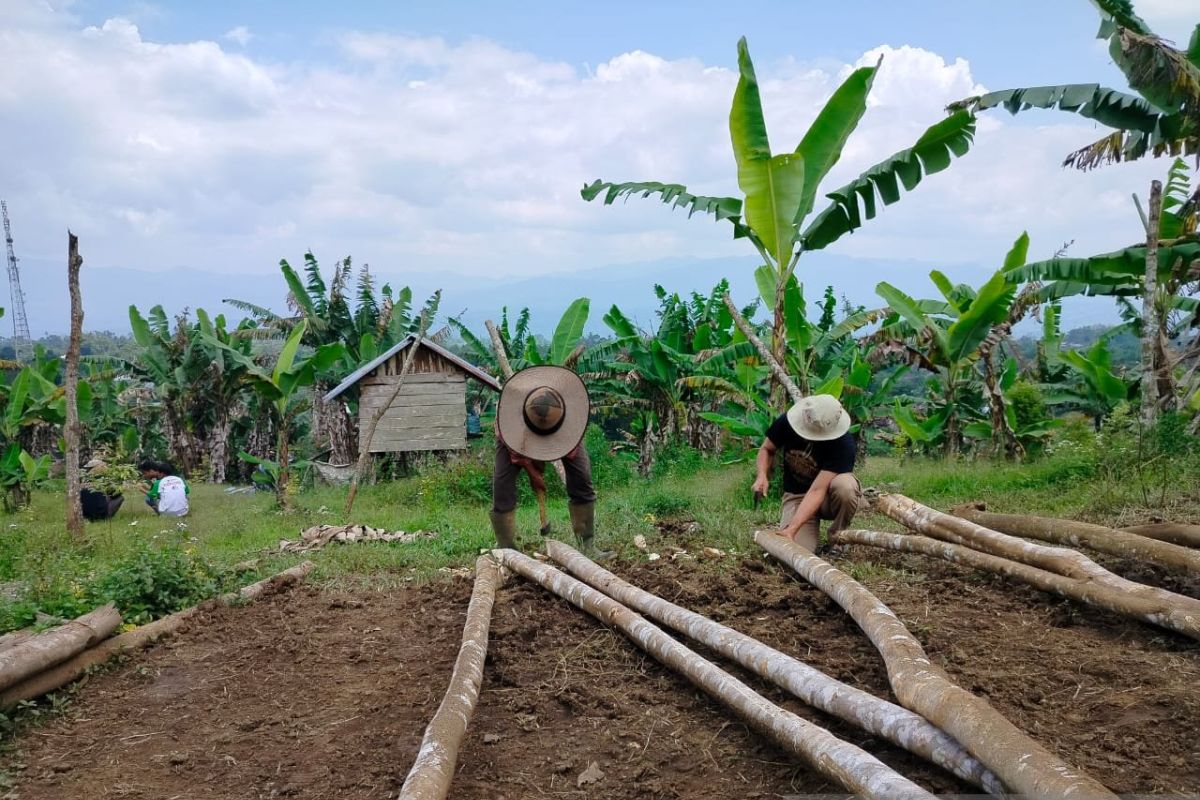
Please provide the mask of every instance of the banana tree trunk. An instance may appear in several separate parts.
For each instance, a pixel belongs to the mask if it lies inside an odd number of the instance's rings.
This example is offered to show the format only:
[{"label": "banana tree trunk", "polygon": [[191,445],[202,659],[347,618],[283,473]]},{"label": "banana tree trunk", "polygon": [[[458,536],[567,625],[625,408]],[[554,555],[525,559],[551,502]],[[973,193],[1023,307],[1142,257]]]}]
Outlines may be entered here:
[{"label": "banana tree trunk", "polygon": [[357,456],[355,422],[343,401],[340,397],[328,402],[322,398],[333,386],[328,382],[317,382],[312,387],[311,414],[312,421],[311,438],[315,453],[330,449],[329,462],[338,465],[346,465],[354,462]]},{"label": "banana tree trunk", "polygon": [[677,642],[661,630],[614,600],[559,571],[513,550],[493,551],[502,564],[576,606],[605,624],[618,628],[631,640],[661,663],[677,671],[711,697],[725,705],[749,725],[787,751],[801,758],[823,776],[866,798],[895,798],[933,800],[932,795],[895,772],[858,747],[838,739],[827,731],[768,701],[745,684]]},{"label": "banana tree trunk", "polygon": [[920,554],[971,567],[1028,584],[1039,590],[1056,594],[1098,608],[1157,625],[1162,625],[1161,608],[1158,604],[1083,580],[1079,580],[957,545],[914,534],[899,534],[860,530],[844,530],[832,536],[835,543],[858,544],[901,552]]},{"label": "banana tree trunk", "polygon": [[1016,460],[1023,456],[1023,449],[1009,423],[1006,411],[1006,400],[1000,385],[993,358],[990,353],[983,358],[984,386],[988,404],[995,454],[1008,460]]},{"label": "banana tree trunk", "polygon": [[481,556],[476,563],[476,578],[469,605],[460,648],[448,688],[438,709],[425,731],[417,757],[399,793],[399,800],[441,800],[448,795],[455,769],[459,749],[478,700],[487,653],[490,624],[495,595],[502,578],[496,562],[489,556]]},{"label": "banana tree trunk", "polygon": [[901,495],[885,494],[874,499],[874,508],[913,530],[941,540],[965,546],[1082,581],[1089,581],[1154,605],[1158,608],[1159,624],[1194,638],[1200,638],[1200,600],[1124,579],[1103,568],[1086,556],[1073,550],[1032,543],[929,508]]},{"label": "banana tree trunk", "polygon": [[227,479],[228,453],[228,444],[232,427],[232,418],[226,408],[219,406],[216,409],[216,416],[210,429],[208,439],[209,481],[213,483],[224,483]]},{"label": "banana tree trunk", "polygon": [[988,512],[982,503],[959,505],[950,510],[953,515],[1001,533],[1084,548],[1139,560],[1152,562],[1176,571],[1200,575],[1200,551],[1124,531],[1084,522],[1027,515],[1003,514]]},{"label": "banana tree trunk", "polygon": [[783,688],[806,703],[937,764],[963,780],[998,795],[1005,793],[1000,780],[949,736],[917,714],[873,695],[843,683],[792,657],[739,632],[638,588],[607,571],[564,543],[548,539],[545,548],[549,557],[577,577],[615,600],[688,637]]},{"label": "banana tree trunk", "polygon": [[983,699],[957,686],[931,661],[919,643],[892,611],[857,581],[788,539],[767,532],[756,532],[755,542],[835,600],[855,621],[883,656],[893,691],[902,704],[944,730],[998,775],[1008,788],[1032,800],[1060,800],[1073,797],[1090,800],[1116,800],[1116,796],[1097,781],[1085,775],[1032,740]]},{"label": "banana tree trunk", "polygon": [[278,475],[276,489],[277,503],[282,510],[288,511],[290,502],[289,487],[291,470],[289,462],[290,456],[289,447],[290,421],[286,415],[280,420],[277,433]]}]

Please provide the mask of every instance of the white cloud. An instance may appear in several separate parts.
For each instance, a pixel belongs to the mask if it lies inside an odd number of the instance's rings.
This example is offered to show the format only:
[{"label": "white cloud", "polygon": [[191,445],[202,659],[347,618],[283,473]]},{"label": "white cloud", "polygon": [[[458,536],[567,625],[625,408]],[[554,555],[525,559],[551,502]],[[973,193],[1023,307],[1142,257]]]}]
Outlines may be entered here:
[{"label": "white cloud", "polygon": [[244,48],[255,37],[247,26],[237,26],[223,34],[222,38],[231,41]]},{"label": "white cloud", "polygon": [[[616,55],[588,71],[476,38],[453,44],[439,38],[362,32],[344,35],[334,64],[275,63],[226,50],[218,42],[148,42],[133,22],[116,18],[92,28],[30,2],[0,34],[8,72],[0,86],[0,147],[6,155],[3,193],[22,217],[24,255],[58,257],[60,230],[70,225],[87,243],[89,263],[153,269],[187,265],[233,273],[273,272],[280,256],[294,258],[310,246],[326,261],[349,253],[385,272],[519,276],[678,256],[701,257],[750,254],[723,226],[637,199],[610,209],[581,201],[578,188],[591,179],[679,181],[699,194],[737,193],[727,130],[728,105],[736,79],[730,68],[636,51]],[[1135,226],[1123,198],[1162,165],[1119,167],[1085,175],[1060,169],[1061,156],[1098,135],[1089,125],[1048,113],[1020,126],[999,112],[983,119],[975,151],[835,247],[846,254],[940,263],[996,263],[1021,229],[1029,226],[1037,254],[1075,237],[1080,251],[1117,246],[1134,237]],[[829,189],[915,139],[952,101],[980,90],[967,61],[905,46],[870,49],[855,65],[883,61],[867,114],[826,185]],[[793,148],[823,102],[854,65],[789,64],[758,64],[772,144],[777,152]],[[252,34],[237,27],[224,37],[243,46]]]}]

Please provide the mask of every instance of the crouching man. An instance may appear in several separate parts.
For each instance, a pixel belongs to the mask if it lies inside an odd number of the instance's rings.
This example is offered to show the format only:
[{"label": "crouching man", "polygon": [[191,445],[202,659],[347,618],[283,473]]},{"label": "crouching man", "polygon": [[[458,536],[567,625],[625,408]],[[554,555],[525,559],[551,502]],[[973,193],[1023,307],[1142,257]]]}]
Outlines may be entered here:
[{"label": "crouching man", "polygon": [[830,534],[848,527],[862,501],[861,487],[853,473],[857,445],[849,429],[852,421],[837,399],[830,395],[813,395],[802,399],[772,423],[756,458],[757,473],[752,490],[765,497],[769,487],[769,474],[776,452],[782,452],[783,472],[783,492],[780,535],[786,536],[810,551],[817,552],[821,520],[831,520]]}]

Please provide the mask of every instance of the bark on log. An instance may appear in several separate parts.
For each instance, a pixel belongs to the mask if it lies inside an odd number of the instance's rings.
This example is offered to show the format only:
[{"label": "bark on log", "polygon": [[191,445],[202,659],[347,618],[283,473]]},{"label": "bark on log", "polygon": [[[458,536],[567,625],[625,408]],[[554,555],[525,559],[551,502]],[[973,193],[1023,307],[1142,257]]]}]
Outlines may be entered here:
[{"label": "bark on log", "polygon": [[78,238],[68,230],[68,255],[67,274],[70,303],[70,333],[64,369],[65,419],[63,431],[64,441],[66,488],[66,528],[75,536],[82,536],[84,529],[81,503],[80,446],[82,435],[77,403],[77,389],[82,333],[83,311],[79,281],[79,275],[83,260],[78,251]]},{"label": "bark on log", "polygon": [[1069,545],[1155,563],[1178,572],[1200,573],[1200,551],[1095,524],[1046,517],[988,512],[982,503],[958,505],[950,510],[953,515],[1005,534]]},{"label": "bark on log", "polygon": [[487,652],[490,624],[495,595],[501,580],[501,573],[495,560],[489,556],[481,556],[476,563],[476,576],[460,648],[447,691],[437,711],[427,727],[415,761],[399,793],[399,800],[441,800],[447,796],[454,774],[459,749],[478,700]]},{"label": "bark on log", "polygon": [[[0,695],[0,710],[7,709],[23,701],[31,700],[58,689],[83,676],[89,668],[103,664],[119,652],[147,647],[159,639],[174,632],[199,611],[200,605],[189,608],[105,640],[61,663],[3,691]],[[226,605],[251,601],[259,597],[269,586],[282,587],[292,585],[302,580],[316,565],[310,561],[306,561],[297,566],[217,598],[217,602]]]},{"label": "bark on log", "polygon": [[841,682],[810,666],[753,638],[634,586],[596,564],[568,545],[551,539],[545,545],[550,558],[580,579],[617,601],[690,638],[783,688],[807,704],[839,718],[936,764],[960,778],[995,795],[1004,795],[1004,789],[998,777],[943,731],[912,711]]},{"label": "bark on log", "polygon": [[792,567],[797,573],[828,595],[854,619],[883,657],[893,691],[902,704],[944,730],[995,773],[1010,790],[1033,800],[1061,800],[1065,798],[1117,800],[1113,793],[1035,742],[984,700],[959,687],[931,662],[920,644],[893,612],[866,588],[819,557],[780,536],[759,531],[754,540],[770,554]]},{"label": "bark on log", "polygon": [[1082,581],[1087,581],[1157,606],[1156,624],[1200,640],[1200,600],[1128,580],[1105,569],[1083,554],[1071,549],[1038,544],[992,530],[967,520],[937,511],[898,494],[883,494],[874,499],[875,509],[904,524],[911,529],[934,538],[968,547]]},{"label": "bark on log", "polygon": [[513,550],[494,550],[497,559],[505,566],[571,603],[603,623],[617,628],[662,664],[676,670],[706,693],[727,706],[749,725],[787,751],[800,757],[819,773],[866,798],[917,798],[932,800],[933,796],[857,747],[834,737],[831,733],[771,703],[732,676],[677,642],[657,627],[610,598],[560,571]]},{"label": "bark on log", "polygon": [[1125,527],[1120,529],[1125,532],[1164,542],[1191,548],[1200,548],[1200,525],[1164,522]]},{"label": "bark on log", "polygon": [[7,688],[62,662],[111,635],[121,625],[121,615],[112,604],[107,604],[64,624],[33,635],[12,647],[0,651],[0,689]]},{"label": "bark on log", "polygon": [[830,537],[837,543],[858,544],[903,552],[921,554],[972,567],[1026,583],[1040,590],[1057,594],[1083,603],[1161,626],[1159,608],[1156,603],[1115,591],[1086,580],[1079,580],[958,545],[915,534],[886,533],[864,530],[844,530]]}]

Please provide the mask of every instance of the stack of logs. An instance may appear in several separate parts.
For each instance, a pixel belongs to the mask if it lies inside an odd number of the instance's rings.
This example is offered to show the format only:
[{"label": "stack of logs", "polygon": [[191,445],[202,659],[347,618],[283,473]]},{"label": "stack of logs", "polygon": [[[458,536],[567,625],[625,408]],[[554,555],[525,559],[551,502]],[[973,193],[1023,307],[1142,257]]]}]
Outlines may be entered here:
[{"label": "stack of logs", "polygon": [[[114,636],[122,621],[120,612],[109,603],[62,625],[39,632],[17,631],[0,637],[0,710],[5,710],[61,688],[84,675],[88,669],[103,664],[119,653],[144,648],[166,635],[174,633],[200,610],[201,606],[194,606]],[[217,603],[226,605],[254,600],[270,588],[281,588],[300,582],[315,565],[307,561],[295,567],[217,598]]]}]

